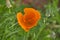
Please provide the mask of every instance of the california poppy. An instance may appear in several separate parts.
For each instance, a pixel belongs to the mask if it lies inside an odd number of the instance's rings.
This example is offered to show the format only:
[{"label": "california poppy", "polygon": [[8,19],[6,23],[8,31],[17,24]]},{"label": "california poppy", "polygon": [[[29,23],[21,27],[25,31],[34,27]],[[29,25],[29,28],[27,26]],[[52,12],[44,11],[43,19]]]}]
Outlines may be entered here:
[{"label": "california poppy", "polygon": [[27,32],[33,27],[36,26],[38,21],[41,17],[40,13],[36,10],[32,8],[25,8],[24,11],[24,15],[20,12],[17,13],[17,19],[20,26]]}]

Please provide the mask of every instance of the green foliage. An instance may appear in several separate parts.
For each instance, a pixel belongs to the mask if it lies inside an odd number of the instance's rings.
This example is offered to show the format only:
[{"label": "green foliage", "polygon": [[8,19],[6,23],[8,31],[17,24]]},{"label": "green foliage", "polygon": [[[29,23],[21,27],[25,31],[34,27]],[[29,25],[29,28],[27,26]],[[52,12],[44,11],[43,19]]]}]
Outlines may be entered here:
[{"label": "green foliage", "polygon": [[[41,10],[39,10],[41,13],[41,18],[38,23],[36,27],[32,28],[29,32],[26,33],[19,25],[17,22],[16,16],[17,12],[21,12],[24,13],[23,10],[25,7],[33,7],[29,5],[25,5],[23,4],[19,6],[14,5],[13,4],[11,8],[9,8],[6,6],[6,2],[2,0],[0,0],[0,40],[60,40],[60,17],[59,10],[60,10],[57,6],[58,4],[58,0],[54,0],[53,3],[48,3],[45,7],[45,11]],[[11,2],[12,2],[12,1],[11,0]]]}]

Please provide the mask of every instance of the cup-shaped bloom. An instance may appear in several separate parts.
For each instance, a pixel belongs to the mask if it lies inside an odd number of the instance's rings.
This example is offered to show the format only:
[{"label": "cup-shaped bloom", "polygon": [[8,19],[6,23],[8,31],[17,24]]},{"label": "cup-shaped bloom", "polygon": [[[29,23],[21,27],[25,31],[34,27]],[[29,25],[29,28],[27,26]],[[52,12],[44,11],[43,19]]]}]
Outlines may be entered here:
[{"label": "cup-shaped bloom", "polygon": [[41,17],[40,13],[36,10],[32,8],[25,8],[24,11],[24,15],[20,12],[17,13],[17,19],[20,26],[27,32],[33,27],[36,26],[38,21]]}]

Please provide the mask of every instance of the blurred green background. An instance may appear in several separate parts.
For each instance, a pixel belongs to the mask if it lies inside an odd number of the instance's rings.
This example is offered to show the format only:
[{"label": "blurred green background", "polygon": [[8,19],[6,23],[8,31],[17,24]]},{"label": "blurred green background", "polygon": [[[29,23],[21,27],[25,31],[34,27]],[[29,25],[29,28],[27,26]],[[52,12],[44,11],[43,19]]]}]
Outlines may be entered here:
[{"label": "blurred green background", "polygon": [[[60,40],[60,0],[0,0],[0,40]],[[20,12],[24,13],[23,9],[27,7],[29,7],[37,9],[40,13],[41,11],[41,18],[38,23],[37,26],[31,29],[30,30],[29,32],[25,32],[20,26],[17,22],[16,15],[19,11]]]}]

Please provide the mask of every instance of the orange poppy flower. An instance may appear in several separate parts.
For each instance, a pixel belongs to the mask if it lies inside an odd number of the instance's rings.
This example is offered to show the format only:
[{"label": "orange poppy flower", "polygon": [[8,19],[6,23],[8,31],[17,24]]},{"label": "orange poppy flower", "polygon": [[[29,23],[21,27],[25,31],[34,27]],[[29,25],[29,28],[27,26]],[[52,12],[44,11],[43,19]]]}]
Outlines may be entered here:
[{"label": "orange poppy flower", "polygon": [[21,24],[21,26],[27,33],[32,27],[36,26],[38,21],[41,17],[40,13],[36,10],[32,8],[25,8],[24,11],[25,14],[23,15],[21,12],[17,13],[17,19],[20,26]]}]

